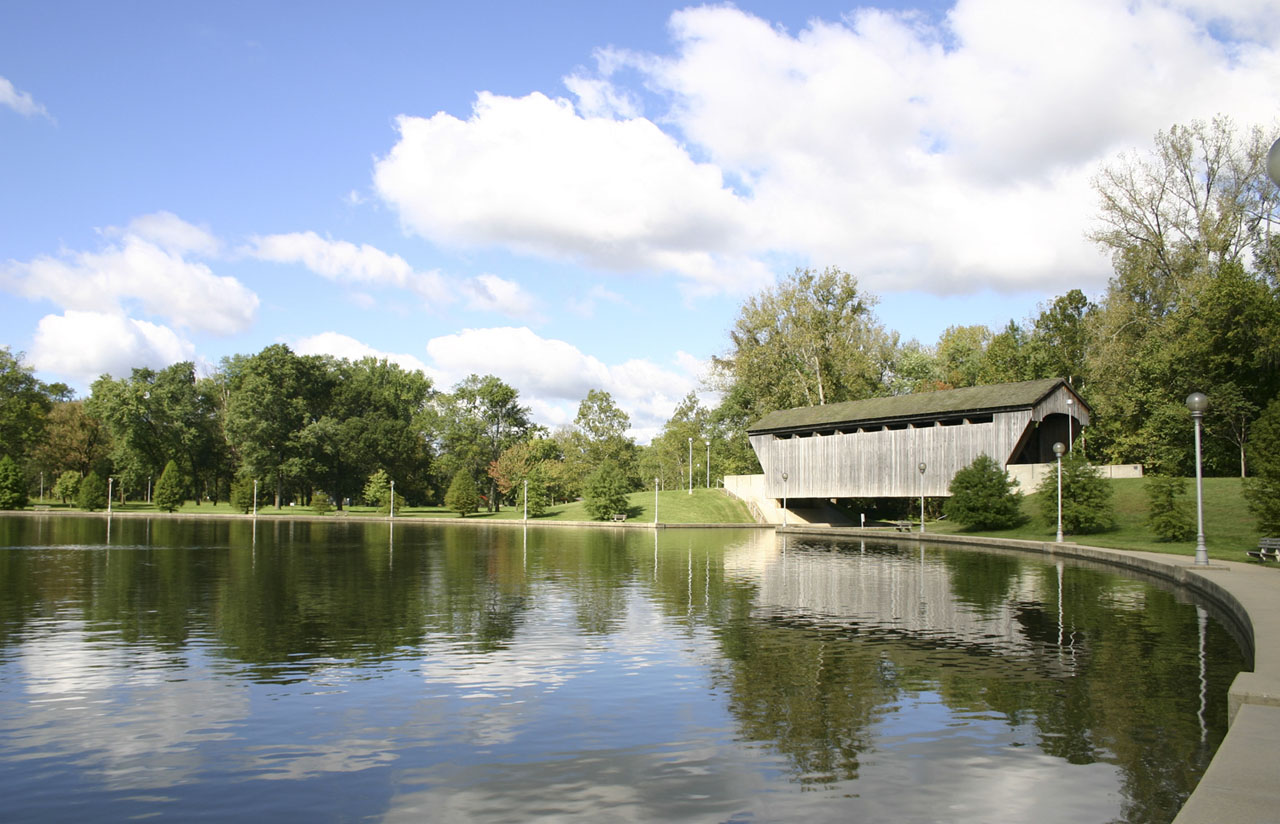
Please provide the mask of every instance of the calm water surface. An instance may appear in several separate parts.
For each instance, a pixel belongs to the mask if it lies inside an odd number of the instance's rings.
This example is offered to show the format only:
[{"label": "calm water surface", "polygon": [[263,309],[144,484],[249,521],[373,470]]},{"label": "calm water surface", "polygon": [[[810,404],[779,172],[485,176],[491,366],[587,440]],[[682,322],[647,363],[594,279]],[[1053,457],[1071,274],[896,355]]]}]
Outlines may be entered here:
[{"label": "calm water surface", "polygon": [[46,518],[0,518],[0,797],[5,821],[204,820],[510,822],[549,821],[1168,822],[1193,787],[1225,731],[1225,690],[1245,663],[1234,640],[1213,618],[1175,593],[1093,568],[1048,565],[1035,557],[898,543],[783,539],[755,530],[584,530],[370,524],[114,519]]}]

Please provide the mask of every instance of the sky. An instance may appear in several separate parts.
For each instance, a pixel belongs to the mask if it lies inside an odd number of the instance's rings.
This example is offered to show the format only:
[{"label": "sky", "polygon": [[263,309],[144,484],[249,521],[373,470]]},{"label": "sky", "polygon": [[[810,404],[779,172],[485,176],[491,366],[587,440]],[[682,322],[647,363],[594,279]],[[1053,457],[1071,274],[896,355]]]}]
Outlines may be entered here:
[{"label": "sky", "polygon": [[1020,322],[1072,287],[1100,296],[1111,272],[1109,258],[1086,238],[1098,215],[1092,177],[1123,152],[1142,154],[1170,126],[1226,114],[1240,127],[1280,125],[1280,0],[965,0],[930,3],[747,2],[694,6],[654,2],[131,2],[6,1],[0,8],[0,345],[21,353],[42,380],[67,382],[83,395],[97,376],[193,360],[204,374],[226,357],[283,342],[299,353],[384,358],[426,373],[445,392],[468,374],[494,374],[515,387],[542,425],[569,424],[589,389],[605,389],[631,417],[633,435],[647,443],[690,390],[713,402],[705,382],[711,357],[724,354],[742,302],[803,266],[854,273],[886,328],[929,345],[950,325]]}]

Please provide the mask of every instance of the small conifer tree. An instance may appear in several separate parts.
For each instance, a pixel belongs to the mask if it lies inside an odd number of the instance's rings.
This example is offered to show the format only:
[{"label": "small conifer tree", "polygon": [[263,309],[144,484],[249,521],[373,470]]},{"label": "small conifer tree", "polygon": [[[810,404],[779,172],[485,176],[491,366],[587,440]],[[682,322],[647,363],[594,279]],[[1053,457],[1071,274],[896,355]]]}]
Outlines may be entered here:
[{"label": "small conifer tree", "polygon": [[80,483],[77,500],[78,508],[88,511],[93,511],[104,508],[107,504],[108,488],[107,483],[95,472],[91,471]]},{"label": "small conifer tree", "polygon": [[311,507],[314,513],[318,515],[326,515],[333,511],[334,507],[330,498],[324,491],[317,491],[313,493],[311,500]]},{"label": "small conifer tree", "polygon": [[171,459],[165,467],[153,490],[153,501],[159,510],[173,512],[180,508],[185,499],[183,479],[175,461]]},{"label": "small conifer tree", "polygon": [[1195,527],[1189,510],[1183,497],[1186,490],[1186,478],[1154,475],[1147,478],[1145,483],[1148,508],[1146,524],[1159,542],[1188,541],[1195,537]]},{"label": "small conifer tree", "polygon": [[981,453],[969,466],[956,473],[949,487],[951,495],[946,501],[943,508],[948,518],[964,526],[976,529],[1005,529],[1015,526],[1023,520],[1021,509],[1021,492],[1015,488],[1006,471],[990,456]]},{"label": "small conifer tree", "polygon": [[458,513],[462,517],[477,511],[479,507],[480,499],[474,480],[469,472],[464,469],[455,474],[445,495],[445,507]]},{"label": "small conifer tree", "polygon": [[[1083,534],[1100,532],[1114,527],[1116,521],[1111,487],[1094,466],[1089,465],[1081,453],[1069,453],[1062,458],[1062,527],[1065,534]],[[1056,528],[1058,513],[1058,488],[1057,467],[1053,466],[1037,488],[1039,512],[1044,522]]]},{"label": "small conifer tree", "polygon": [[232,483],[229,496],[231,505],[236,509],[246,514],[252,512],[254,503],[253,499],[254,485],[252,479],[238,479]]}]

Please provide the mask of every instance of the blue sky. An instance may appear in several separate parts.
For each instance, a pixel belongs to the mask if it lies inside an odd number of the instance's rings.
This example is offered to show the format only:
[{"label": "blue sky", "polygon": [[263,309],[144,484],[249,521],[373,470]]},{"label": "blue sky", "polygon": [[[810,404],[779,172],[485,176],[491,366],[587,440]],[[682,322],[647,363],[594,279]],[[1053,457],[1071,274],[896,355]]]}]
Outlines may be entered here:
[{"label": "blue sky", "polygon": [[1084,239],[1096,211],[1089,182],[1101,161],[1148,146],[1157,129],[1219,114],[1274,129],[1280,104],[1280,5],[1272,0],[1157,2],[974,0],[923,5],[755,2],[700,7],[653,3],[77,3],[9,1],[0,8],[0,341],[24,353],[41,377],[85,389],[96,375],[190,359],[210,369],[221,357],[284,341],[300,352],[385,356],[428,372],[444,390],[470,372],[497,374],[518,388],[544,424],[566,423],[589,388],[611,391],[646,441],[721,351],[742,300],[798,266],[837,266],[857,275],[888,328],[931,345],[948,325],[1022,320],[1070,287],[1101,293],[1109,261]]}]

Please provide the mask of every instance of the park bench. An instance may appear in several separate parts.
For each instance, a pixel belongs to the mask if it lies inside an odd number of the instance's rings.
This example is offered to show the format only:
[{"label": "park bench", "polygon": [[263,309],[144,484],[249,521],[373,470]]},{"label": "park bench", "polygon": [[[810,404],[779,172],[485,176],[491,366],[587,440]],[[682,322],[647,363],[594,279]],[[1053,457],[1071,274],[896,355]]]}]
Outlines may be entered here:
[{"label": "park bench", "polygon": [[627,518],[626,514],[616,513],[611,515],[611,520],[617,522],[625,522],[626,518]]},{"label": "park bench", "polygon": [[1264,537],[1259,542],[1259,549],[1247,551],[1248,555],[1262,561],[1280,561],[1280,538],[1268,537]]},{"label": "park bench", "polygon": [[36,505],[32,507],[33,511],[40,512],[49,512],[51,508],[47,505]]},{"label": "park bench", "polygon": [[911,532],[913,528],[912,522],[908,521],[894,521],[893,523],[896,531],[901,532]]}]

